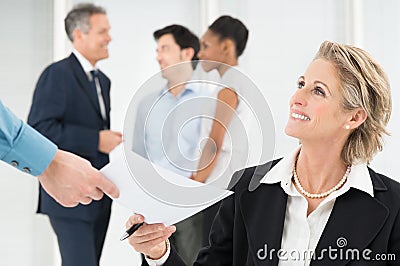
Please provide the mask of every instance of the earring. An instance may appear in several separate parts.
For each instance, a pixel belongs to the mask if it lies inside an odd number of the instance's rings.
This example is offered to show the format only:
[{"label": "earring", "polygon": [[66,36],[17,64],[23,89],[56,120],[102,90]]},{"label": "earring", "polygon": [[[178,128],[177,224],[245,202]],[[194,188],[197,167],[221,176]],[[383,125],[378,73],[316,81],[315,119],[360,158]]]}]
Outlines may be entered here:
[{"label": "earring", "polygon": [[347,130],[351,129],[350,128],[350,125],[346,125],[345,128]]}]

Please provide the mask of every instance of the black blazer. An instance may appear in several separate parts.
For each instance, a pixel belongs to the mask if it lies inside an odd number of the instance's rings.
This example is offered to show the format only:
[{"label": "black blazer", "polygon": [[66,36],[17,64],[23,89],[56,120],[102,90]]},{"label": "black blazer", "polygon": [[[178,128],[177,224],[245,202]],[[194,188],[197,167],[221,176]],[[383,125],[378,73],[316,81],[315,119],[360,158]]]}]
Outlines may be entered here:
[{"label": "black blazer", "polygon": [[[99,169],[109,162],[109,156],[98,151],[99,131],[110,126],[110,80],[100,71],[99,76],[107,117],[103,122],[98,101],[97,93],[92,86],[87,76],[75,55],[71,53],[69,57],[48,66],[41,75],[37,83],[33,97],[31,109],[28,118],[28,123],[37,130],[56,144],[59,148],[76,154],[90,161],[95,168]],[[41,188],[40,189],[38,212],[44,213],[56,216],[75,218],[91,221],[97,216],[105,204],[110,206],[110,199],[106,197],[102,200],[94,202],[88,206],[80,205],[74,208],[66,208],[60,205]]]},{"label": "black blazer", "polygon": [[[369,169],[370,176],[374,187],[374,198],[364,192],[352,188],[345,194],[337,198],[329,219],[316,248],[316,253],[320,259],[311,261],[311,265],[400,265],[400,184],[393,180]],[[249,183],[258,182],[263,178],[270,168],[270,163],[260,166],[246,169],[240,181],[233,189],[235,193],[223,201],[212,228],[210,235],[210,246],[201,250],[194,265],[208,265],[212,266],[225,265],[229,266],[260,265],[278,265],[278,259],[276,251],[280,249],[287,201],[287,196],[279,184],[262,184],[252,191],[248,191]],[[366,251],[366,255],[372,258],[378,253],[385,254],[395,254],[397,261],[365,261],[362,256],[362,251],[370,248],[372,254]],[[173,248],[170,257],[164,265],[185,265]],[[329,247],[338,249],[336,253],[339,259],[330,260],[328,254]],[[360,260],[350,260],[352,249],[359,249]],[[268,252],[275,248],[274,256],[262,259],[265,254],[260,249],[265,249],[266,244]],[[340,252],[337,241],[341,237],[347,239],[347,243]],[[346,254],[346,250],[349,255],[342,255],[342,261],[339,253]],[[277,160],[271,164],[275,165]]]}]

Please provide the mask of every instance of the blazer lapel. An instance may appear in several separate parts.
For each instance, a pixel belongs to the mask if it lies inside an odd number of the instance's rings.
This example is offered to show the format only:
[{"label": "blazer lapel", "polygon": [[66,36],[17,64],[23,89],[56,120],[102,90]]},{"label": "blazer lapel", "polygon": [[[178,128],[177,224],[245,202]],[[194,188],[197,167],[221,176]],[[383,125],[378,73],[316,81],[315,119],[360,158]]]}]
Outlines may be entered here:
[{"label": "blazer lapel", "polygon": [[84,92],[90,100],[91,104],[96,111],[100,118],[102,119],[98,100],[97,93],[92,86],[87,76],[75,55],[71,54],[69,58],[75,75],[77,80]]},{"label": "blazer lapel", "polygon": [[[366,249],[371,242],[382,228],[389,214],[388,208],[376,199],[365,193],[353,188],[351,188],[347,193],[337,198],[328,222],[323,232],[319,242],[316,248],[317,259],[311,262],[311,265],[346,265],[352,258],[352,252],[359,252],[360,258],[364,249]],[[329,250],[333,250],[330,252],[338,257],[329,258]]]},{"label": "blazer lapel", "polygon": [[[279,182],[276,184],[262,184],[254,191],[250,191],[246,190],[240,197],[241,211],[242,209],[244,223],[246,228],[249,245],[249,250],[253,258],[253,262],[258,262],[262,265],[278,265],[278,260],[276,251],[280,249],[287,202],[287,195],[282,189]],[[270,252],[273,248],[275,250],[270,257]]]}]

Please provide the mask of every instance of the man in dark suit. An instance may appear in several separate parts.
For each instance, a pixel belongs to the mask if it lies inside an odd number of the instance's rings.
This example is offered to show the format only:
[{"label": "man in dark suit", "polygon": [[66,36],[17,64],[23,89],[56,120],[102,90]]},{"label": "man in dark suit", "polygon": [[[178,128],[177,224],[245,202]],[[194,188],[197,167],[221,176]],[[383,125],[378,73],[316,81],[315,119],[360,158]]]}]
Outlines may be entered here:
[{"label": "man in dark suit", "polygon": [[[32,104],[28,119],[28,123],[56,144],[61,149],[72,152],[90,161],[95,168],[100,169],[110,161],[108,155],[122,140],[122,133],[110,131],[110,81],[107,76],[97,69],[96,64],[99,60],[108,58],[108,44],[111,40],[109,33],[110,26],[104,9],[92,4],[80,4],[73,8],[68,14],[65,20],[65,30],[74,47],[73,53],[68,57],[47,67],[40,77],[35,90]],[[38,212],[48,215],[52,226],[57,236],[62,259],[62,266],[98,266],[109,221],[111,208],[111,199],[107,196],[86,206],[81,204],[73,208],[64,208],[53,199],[40,187]]]}]

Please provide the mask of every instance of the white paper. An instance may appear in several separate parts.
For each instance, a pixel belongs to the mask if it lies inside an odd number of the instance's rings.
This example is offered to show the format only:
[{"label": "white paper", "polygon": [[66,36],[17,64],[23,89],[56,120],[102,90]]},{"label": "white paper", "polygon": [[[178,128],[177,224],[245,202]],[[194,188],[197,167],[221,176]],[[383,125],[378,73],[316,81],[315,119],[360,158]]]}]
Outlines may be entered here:
[{"label": "white paper", "polygon": [[156,167],[147,160],[134,152],[127,154],[127,159],[135,165],[135,172],[150,178],[156,172],[161,173],[164,178],[171,183],[186,187],[204,186],[204,192],[208,195],[220,195],[220,197],[203,204],[192,207],[172,205],[159,200],[145,192],[134,179],[130,173],[122,147],[118,147],[113,153],[110,163],[100,170],[100,171],[120,189],[120,197],[113,201],[128,208],[135,213],[142,214],[145,218],[145,222],[150,223],[163,223],[168,226],[183,220],[195,214],[232,194],[233,192],[221,189],[200,183],[178,175],[168,170]]}]

